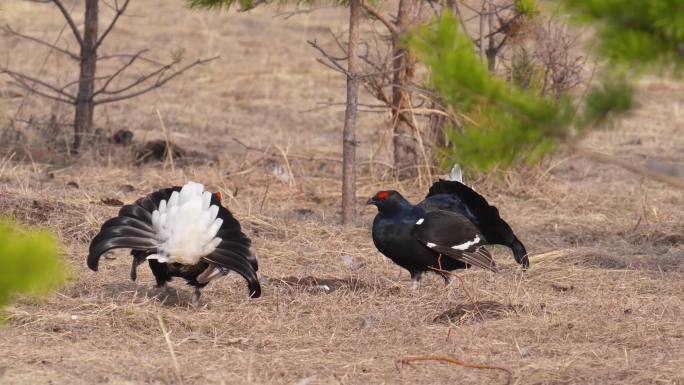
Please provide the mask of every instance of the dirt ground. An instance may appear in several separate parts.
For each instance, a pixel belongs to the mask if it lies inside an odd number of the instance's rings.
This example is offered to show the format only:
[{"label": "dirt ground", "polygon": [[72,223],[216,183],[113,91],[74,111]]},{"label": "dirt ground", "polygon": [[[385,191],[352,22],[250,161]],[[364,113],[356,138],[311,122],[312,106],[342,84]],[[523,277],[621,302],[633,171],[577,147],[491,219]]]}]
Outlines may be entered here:
[{"label": "dirt ground", "polygon": [[[497,206],[532,254],[530,272],[521,273],[506,248],[491,248],[503,271],[494,274],[479,270],[461,272],[465,289],[456,280],[447,287],[438,276],[428,275],[418,290],[411,290],[408,274],[375,251],[369,233],[375,209],[359,205],[359,223],[348,228],[338,225],[340,192],[339,143],[345,80],[317,63],[305,40],[315,38],[332,48],[329,31],[343,32],[344,10],[329,8],[285,18],[279,10],[259,9],[250,13],[211,14],[183,9],[181,1],[134,1],[129,13],[103,48],[107,53],[152,47],[150,55],[164,61],[181,48],[186,59],[218,55],[222,58],[142,98],[99,108],[97,125],[105,130],[132,129],[136,141],[167,137],[189,149],[211,155],[213,161],[133,164],[127,151],[112,147],[78,162],[53,159],[47,145],[27,132],[32,160],[0,159],[0,214],[54,230],[63,242],[72,277],[67,286],[48,299],[21,299],[7,310],[8,319],[0,329],[0,384],[506,384],[509,378],[504,370],[469,368],[437,362],[399,363],[404,357],[434,355],[508,369],[513,384],[684,384],[684,198],[681,191],[570,154],[558,153],[534,169],[510,171],[501,178],[473,175],[467,180]],[[253,241],[263,283],[263,298],[248,300],[244,281],[234,274],[207,287],[200,309],[190,306],[191,290],[180,282],[172,283],[177,292],[167,297],[155,292],[151,272],[142,266],[137,284],[128,281],[130,258],[123,251],[104,259],[97,274],[84,266],[89,242],[103,221],[117,213],[113,199],[128,203],[155,189],[193,179],[221,192]],[[584,146],[636,162],[684,162],[684,88],[669,80],[651,79],[639,85],[639,108],[607,130],[590,134]],[[428,188],[425,179],[398,183],[386,175],[385,131],[382,114],[362,114],[359,124],[361,170],[358,195],[360,203],[379,189],[395,188],[416,202]],[[0,59],[16,68],[65,81],[73,80],[75,63],[47,55],[49,50],[1,37]],[[0,21],[41,37],[54,37],[64,24],[50,6],[14,0],[0,6]],[[52,114],[69,119],[68,110],[35,97],[25,98],[0,77],[0,113],[10,117],[44,119]],[[167,342],[159,321],[169,332]]]}]

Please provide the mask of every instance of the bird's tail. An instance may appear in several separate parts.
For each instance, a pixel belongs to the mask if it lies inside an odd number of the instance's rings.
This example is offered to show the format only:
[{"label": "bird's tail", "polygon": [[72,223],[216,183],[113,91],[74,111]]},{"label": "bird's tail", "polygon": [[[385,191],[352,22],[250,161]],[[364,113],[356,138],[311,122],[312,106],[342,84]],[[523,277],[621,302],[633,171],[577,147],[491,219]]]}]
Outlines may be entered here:
[{"label": "bird's tail", "polygon": [[205,192],[202,185],[191,182],[182,187],[174,187],[157,191],[121,208],[117,216],[104,223],[100,231],[91,242],[87,263],[90,269],[97,271],[101,256],[108,251],[117,248],[133,249],[134,263],[130,277],[135,278],[134,269],[140,258],[146,255],[148,259],[156,259],[160,262],[195,264],[203,257],[206,261],[224,269],[236,271],[247,280],[251,297],[259,297],[261,290],[256,273],[258,266],[256,258],[250,250],[251,242],[241,230],[241,226],[228,209],[222,206],[218,195]]},{"label": "bird's tail", "polygon": [[147,223],[137,218],[128,216],[118,216],[107,221],[102,227],[100,231],[92,241],[90,245],[87,261],[88,268],[97,272],[100,258],[103,254],[110,250],[118,248],[125,248],[139,250],[149,254],[156,253],[157,251],[158,240],[152,228],[151,223]]},{"label": "bird's tail", "polygon": [[517,263],[521,265],[523,269],[529,268],[529,260],[528,255],[526,249],[523,244],[518,238],[514,236],[514,240],[509,246],[513,252],[513,255]]},{"label": "bird's tail", "polygon": [[248,285],[249,295],[252,298],[258,298],[261,294],[261,286],[254,267],[252,263],[244,255],[229,249],[223,248],[219,245],[214,252],[207,256],[203,257],[204,260],[210,263],[223,268],[234,271],[241,275],[246,281]]},{"label": "bird's tail", "polygon": [[501,218],[498,209],[494,206],[490,205],[485,198],[474,190],[460,182],[456,181],[451,181],[439,180],[432,185],[426,198],[440,194],[447,194],[456,198],[466,206],[465,215],[477,225],[489,243],[505,245],[511,248],[513,252],[515,260],[526,270],[529,266],[529,261],[525,247],[515,235],[509,224]]}]

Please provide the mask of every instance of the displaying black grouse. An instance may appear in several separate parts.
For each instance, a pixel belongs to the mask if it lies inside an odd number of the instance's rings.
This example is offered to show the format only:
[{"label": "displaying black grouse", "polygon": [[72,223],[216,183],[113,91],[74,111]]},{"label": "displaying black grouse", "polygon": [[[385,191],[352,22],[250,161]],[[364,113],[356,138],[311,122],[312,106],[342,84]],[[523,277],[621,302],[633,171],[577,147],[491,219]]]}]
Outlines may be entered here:
[{"label": "displaying black grouse", "polygon": [[241,230],[240,224],[220,202],[221,194],[206,192],[200,183],[190,182],[182,187],[177,186],[160,190],[146,196],[129,205],[123,206],[117,216],[106,221],[91,243],[87,263],[90,269],[97,271],[100,258],[107,251],[117,248],[130,248],[133,259],[130,276],[134,282],[137,277],[137,267],[146,259],[156,279],[157,287],[163,288],[174,276],[183,278],[196,289],[193,303],[197,303],[201,294],[201,289],[214,279],[226,275],[231,269],[247,280],[250,297],[260,297],[261,289],[257,275],[258,265],[256,259],[250,250],[251,241]]},{"label": "displaying black grouse", "polygon": [[[440,180],[432,185],[425,200],[414,206],[396,191],[380,191],[366,203],[378,206],[378,213],[373,222],[372,235],[374,243],[380,252],[409,271],[415,288],[424,271],[436,269],[449,271],[475,265],[496,272],[497,268],[489,252],[483,245],[490,244],[499,244],[507,246],[512,249],[515,260],[525,269],[530,265],[524,246],[515,235],[510,227],[500,216],[496,207],[489,205],[485,198],[461,182]],[[438,271],[448,283],[448,274]]]}]

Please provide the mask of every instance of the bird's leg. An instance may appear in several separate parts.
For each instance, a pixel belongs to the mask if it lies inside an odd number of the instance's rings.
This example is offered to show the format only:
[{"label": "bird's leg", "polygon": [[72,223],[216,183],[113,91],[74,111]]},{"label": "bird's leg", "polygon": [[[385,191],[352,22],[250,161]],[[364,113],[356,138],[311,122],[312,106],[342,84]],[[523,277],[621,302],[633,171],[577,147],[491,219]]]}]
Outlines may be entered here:
[{"label": "bird's leg", "polygon": [[146,259],[146,255],[140,251],[134,250],[130,253],[133,257],[130,274],[130,279],[135,282],[137,278],[137,269],[139,265],[143,263]]},{"label": "bird's leg", "polygon": [[422,272],[420,271],[413,271],[411,272],[412,290],[416,290],[419,286],[419,282],[421,278],[422,274]]},{"label": "bird's leg", "polygon": [[196,286],[192,300],[192,306],[195,307],[199,307],[200,303],[201,292],[201,288],[197,287]]},{"label": "bird's leg", "polygon": [[169,296],[173,294],[172,288],[166,283],[168,282],[164,282],[155,286],[158,291],[159,289],[159,293],[162,294]]}]

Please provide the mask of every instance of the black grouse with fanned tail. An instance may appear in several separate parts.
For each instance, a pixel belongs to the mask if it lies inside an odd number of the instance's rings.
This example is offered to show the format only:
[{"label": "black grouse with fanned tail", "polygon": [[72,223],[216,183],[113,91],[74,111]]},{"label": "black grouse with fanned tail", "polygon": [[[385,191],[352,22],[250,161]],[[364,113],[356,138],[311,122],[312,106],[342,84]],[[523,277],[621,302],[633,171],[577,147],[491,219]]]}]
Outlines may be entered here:
[{"label": "black grouse with fanned tail", "polygon": [[372,235],[374,243],[380,252],[410,272],[415,288],[423,272],[432,270],[441,275],[448,283],[449,277],[448,271],[476,266],[496,272],[497,268],[489,252],[483,245],[490,244],[503,244],[512,248],[516,261],[526,269],[529,264],[524,246],[513,233],[509,225],[501,219],[496,208],[488,204],[484,198],[471,189],[459,182],[441,180],[433,184],[425,200],[414,206],[396,191],[380,191],[366,203],[378,206],[378,213],[373,221]]},{"label": "black grouse with fanned tail", "polygon": [[177,186],[157,191],[121,208],[117,217],[107,220],[91,243],[87,263],[90,269],[97,271],[101,256],[108,251],[117,248],[129,248],[133,258],[130,276],[135,282],[137,275],[137,267],[147,260],[159,287],[163,287],[174,277],[181,277],[196,289],[193,302],[197,302],[201,294],[201,289],[214,279],[225,275],[232,270],[241,275],[247,282],[250,296],[254,298],[261,296],[261,289],[257,275],[258,265],[256,259],[250,250],[251,241],[241,230],[241,226],[228,209],[222,206],[219,193],[212,194],[205,191],[201,184],[190,182],[183,187]]}]

